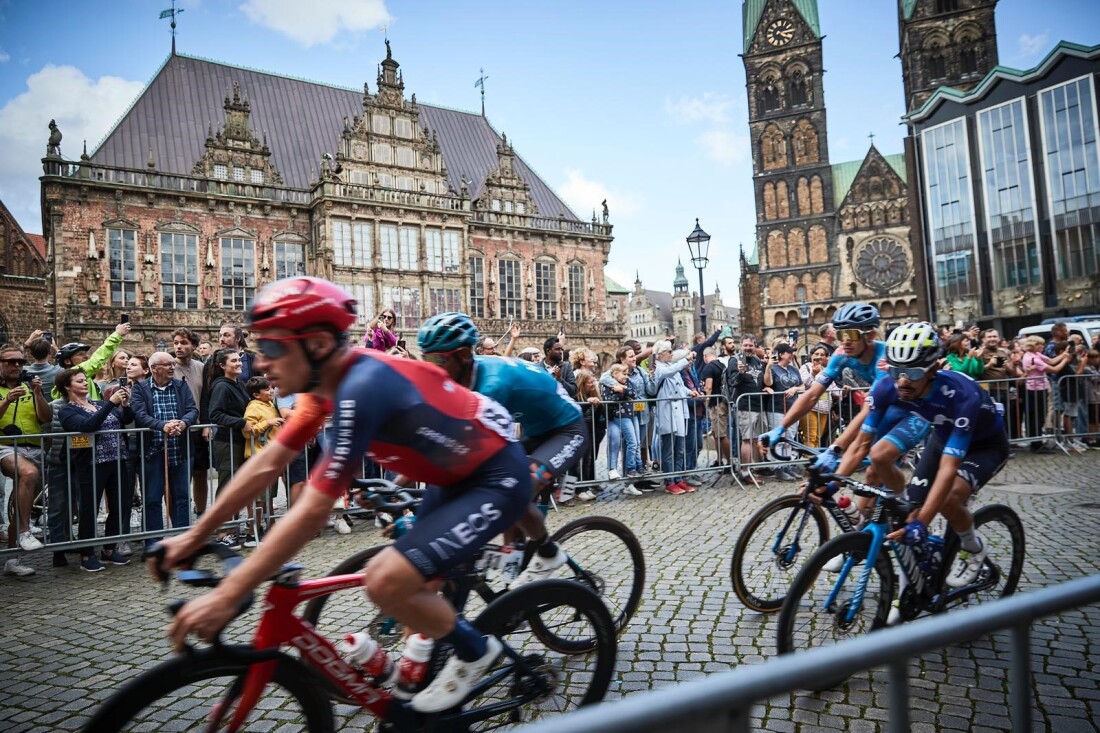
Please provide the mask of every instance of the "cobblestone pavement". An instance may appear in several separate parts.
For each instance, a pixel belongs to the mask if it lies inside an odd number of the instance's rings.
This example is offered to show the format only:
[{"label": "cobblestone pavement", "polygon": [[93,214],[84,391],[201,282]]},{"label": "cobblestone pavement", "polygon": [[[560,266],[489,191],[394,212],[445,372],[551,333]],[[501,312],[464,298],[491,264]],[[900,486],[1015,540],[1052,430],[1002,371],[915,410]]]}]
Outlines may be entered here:
[{"label": "cobblestone pavement", "polygon": [[[743,491],[723,479],[713,486],[683,497],[656,493],[633,499],[611,491],[592,504],[566,508],[551,517],[552,527],[588,512],[616,516],[631,527],[645,546],[648,577],[641,608],[621,638],[617,671],[609,700],[742,665],[762,664],[774,655],[774,620],[746,610],[732,593],[728,573],[731,545],[747,517],[768,499],[790,491],[793,485],[773,483]],[[29,578],[0,577],[0,625],[4,640],[0,652],[0,731],[74,730],[115,687],[166,656],[164,603],[166,598],[136,564],[90,575],[73,568],[52,569],[47,552],[29,559],[39,573]],[[1100,451],[1081,456],[1020,456],[1011,461],[993,485],[984,489],[978,503],[1004,502],[1019,511],[1026,527],[1028,550],[1021,587],[1024,592],[1096,571],[1100,537]],[[914,668],[911,708],[914,731],[1009,729],[1007,686],[1007,635],[997,635],[924,656]],[[1097,730],[1100,722],[1100,610],[1095,606],[1038,622],[1033,631],[1034,729],[1070,733]],[[799,693],[780,696],[754,708],[755,727],[775,731],[884,730],[887,717],[886,675],[881,670],[852,678],[843,687],[819,694]],[[379,542],[378,532],[360,523],[351,535],[329,533],[309,546],[301,558],[311,574],[321,574],[354,550]],[[344,730],[361,730],[367,718],[362,713],[345,722]]]}]

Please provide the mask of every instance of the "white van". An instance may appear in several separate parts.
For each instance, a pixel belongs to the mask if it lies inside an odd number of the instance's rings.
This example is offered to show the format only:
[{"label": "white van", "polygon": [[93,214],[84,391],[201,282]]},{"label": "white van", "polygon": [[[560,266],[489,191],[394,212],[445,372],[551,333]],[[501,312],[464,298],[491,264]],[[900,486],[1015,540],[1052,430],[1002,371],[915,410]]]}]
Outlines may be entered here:
[{"label": "white van", "polygon": [[[1071,334],[1077,333],[1083,336],[1086,346],[1091,348],[1094,340],[1100,332],[1100,320],[1086,321],[1074,321],[1066,320],[1065,323]],[[1053,323],[1046,323],[1022,328],[1016,338],[1021,338],[1034,335],[1038,335],[1048,342],[1050,341]]]}]

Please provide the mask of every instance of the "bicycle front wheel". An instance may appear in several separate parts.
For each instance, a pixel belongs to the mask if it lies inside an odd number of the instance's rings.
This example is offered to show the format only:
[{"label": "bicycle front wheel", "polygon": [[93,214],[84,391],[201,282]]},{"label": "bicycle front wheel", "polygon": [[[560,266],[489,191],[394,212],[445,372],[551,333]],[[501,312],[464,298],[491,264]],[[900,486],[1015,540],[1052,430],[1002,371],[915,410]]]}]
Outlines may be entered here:
[{"label": "bicycle front wheel", "polygon": [[[1007,506],[995,504],[981,507],[974,512],[974,526],[987,551],[987,558],[975,582],[961,591],[960,602],[984,603],[1011,595],[1016,591],[1021,575],[1025,557],[1026,543],[1023,525],[1017,514]],[[959,547],[957,536],[953,534],[945,572],[951,573]]]},{"label": "bicycle front wheel", "polygon": [[804,501],[800,495],[790,495],[777,498],[758,510],[748,521],[736,541],[732,556],[730,574],[734,592],[745,606],[760,613],[771,613],[779,610],[790,589],[791,583],[803,560],[813,554],[829,537],[829,526],[825,512],[819,505]]},{"label": "bicycle front wheel", "polygon": [[[239,656],[252,650],[246,646],[202,649],[176,657],[153,668],[127,683],[105,702],[82,729],[86,733],[159,730],[166,725],[173,730],[226,730],[236,706],[240,682],[251,666]],[[327,694],[319,678],[301,663],[280,652],[275,659],[275,672],[260,701],[247,716],[245,730],[260,730],[294,728],[319,733],[331,733],[334,729],[334,720]],[[221,725],[210,727],[211,720],[220,717]]]},{"label": "bicycle front wheel", "polygon": [[[617,642],[608,610],[596,594],[574,581],[552,579],[532,582],[503,594],[491,603],[473,622],[478,629],[501,639],[518,659],[506,651],[496,662],[461,715],[461,722],[472,730],[484,730],[523,723],[601,701],[607,691],[616,662]],[[531,632],[536,623],[553,627],[556,635],[563,638],[595,639],[593,647],[586,655],[562,654],[547,646],[541,636]]]},{"label": "bicycle front wheel", "polygon": [[[777,623],[777,650],[781,654],[834,644],[885,626],[894,593],[893,573],[887,548],[883,546],[865,584],[863,578],[872,538],[869,533],[843,533],[826,543],[808,559],[793,581],[789,594],[782,604]],[[838,573],[825,570],[825,565],[838,556],[846,558],[845,567]],[[840,678],[823,680],[814,690],[829,689],[844,680]],[[862,590],[862,603],[856,602]]]}]

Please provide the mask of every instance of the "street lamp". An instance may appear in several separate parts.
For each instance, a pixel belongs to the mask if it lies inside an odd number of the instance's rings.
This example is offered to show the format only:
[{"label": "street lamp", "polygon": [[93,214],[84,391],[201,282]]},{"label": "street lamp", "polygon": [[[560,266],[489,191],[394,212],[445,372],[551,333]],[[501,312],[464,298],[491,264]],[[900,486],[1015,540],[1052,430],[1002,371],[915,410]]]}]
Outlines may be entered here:
[{"label": "street lamp", "polygon": [[709,262],[708,253],[710,237],[706,232],[701,229],[697,218],[694,230],[687,238],[692,263],[698,271],[699,277],[700,319],[700,329],[702,333],[707,334],[707,325],[705,303],[705,297],[703,287],[703,270]]},{"label": "street lamp", "polygon": [[808,324],[810,313],[810,307],[803,294],[799,304],[799,315],[803,333],[803,338],[806,350],[806,355],[805,360],[809,360],[808,328]]}]

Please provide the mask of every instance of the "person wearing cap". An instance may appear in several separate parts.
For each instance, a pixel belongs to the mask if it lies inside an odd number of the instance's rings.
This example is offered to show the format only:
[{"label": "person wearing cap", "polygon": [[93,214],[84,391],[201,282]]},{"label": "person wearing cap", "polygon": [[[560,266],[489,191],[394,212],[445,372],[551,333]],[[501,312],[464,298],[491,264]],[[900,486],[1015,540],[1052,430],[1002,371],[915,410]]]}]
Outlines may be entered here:
[{"label": "person wearing cap", "polygon": [[[85,374],[89,384],[88,400],[101,400],[102,396],[94,381],[94,377],[105,364],[109,361],[121,344],[123,337],[129,334],[131,329],[129,322],[118,324],[115,329],[96,350],[89,355],[90,345],[79,342],[73,342],[63,345],[59,350],[56,357],[57,365],[65,369],[76,369]],[[55,387],[51,392],[53,400],[63,397]]]},{"label": "person wearing cap", "polygon": [[658,341],[654,348],[656,367],[654,379],[657,386],[657,400],[653,408],[656,433],[659,437],[661,470],[664,475],[665,491],[675,495],[694,492],[695,487],[685,483],[682,475],[685,465],[685,444],[687,433],[688,405],[687,398],[691,396],[679,373],[688,367],[694,358],[694,352],[683,350],[673,353],[670,341]]},{"label": "person wearing cap", "polygon": [[526,347],[518,355],[519,358],[532,363],[539,363],[541,360],[541,356],[542,352],[537,348],[533,347]]},{"label": "person wearing cap", "polygon": [[[777,344],[765,368],[763,377],[764,391],[772,396],[765,404],[770,427],[781,424],[784,414],[793,404],[799,394],[805,391],[802,376],[797,367],[792,363],[794,355],[793,349],[788,343],[782,342]],[[775,469],[775,476],[781,480],[795,481],[801,478],[793,467],[781,466]],[[791,439],[796,437],[798,422],[793,422],[785,428],[785,436]],[[789,446],[782,444],[776,449],[783,455],[788,456]]]}]

